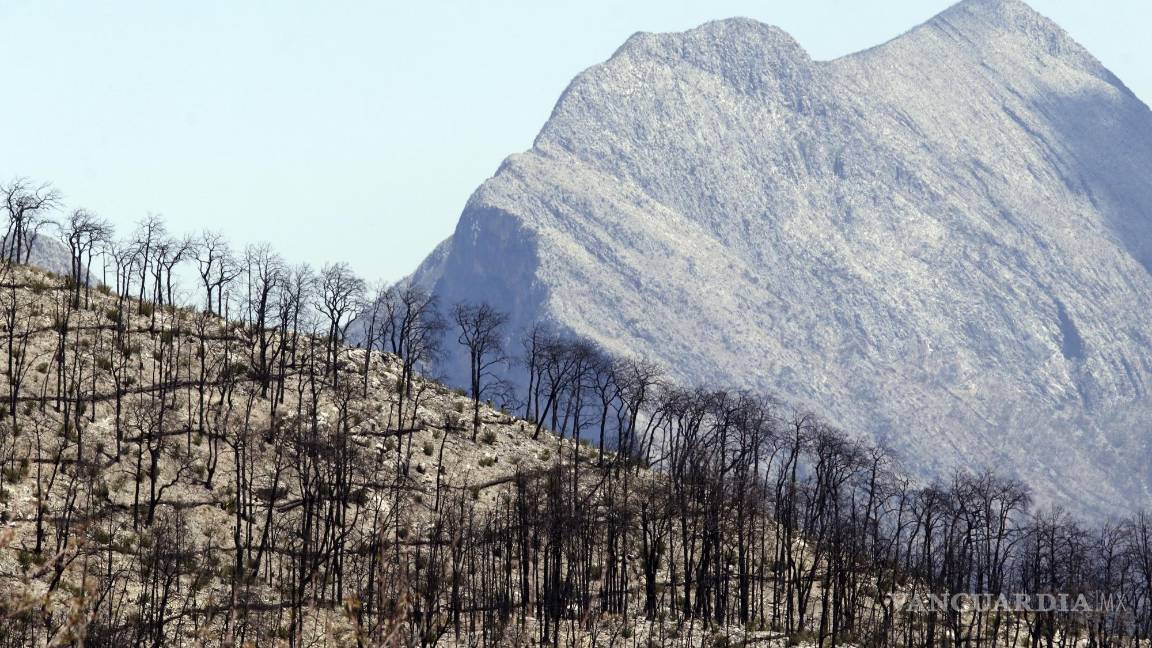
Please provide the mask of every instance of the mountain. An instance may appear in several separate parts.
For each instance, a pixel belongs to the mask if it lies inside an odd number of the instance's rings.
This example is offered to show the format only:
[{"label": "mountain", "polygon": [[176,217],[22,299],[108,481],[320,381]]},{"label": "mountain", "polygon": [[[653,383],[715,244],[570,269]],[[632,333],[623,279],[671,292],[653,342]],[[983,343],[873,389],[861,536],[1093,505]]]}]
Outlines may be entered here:
[{"label": "mountain", "polygon": [[514,326],[549,320],[614,352],[655,358],[679,381],[770,391],[843,427],[895,447],[919,476],[947,478],[954,466],[995,465],[1029,482],[1037,500],[1098,513],[1148,503],[1151,483],[1148,423],[1152,408],[1152,179],[1152,111],[1057,25],[1015,0],[967,0],[881,46],[830,61],[815,61],[785,32],[746,18],[712,22],[684,33],[634,35],[608,60],[581,73],[564,92],[530,150],[510,157],[469,199],[454,233],[413,276],[447,301],[483,299],[509,312]]},{"label": "mountain", "polygon": [[[42,235],[34,238],[31,244],[30,263],[38,267],[60,275],[70,275],[72,271],[72,262],[70,252],[66,246],[57,240],[47,236]],[[5,244],[6,238],[0,234],[0,247]]]}]

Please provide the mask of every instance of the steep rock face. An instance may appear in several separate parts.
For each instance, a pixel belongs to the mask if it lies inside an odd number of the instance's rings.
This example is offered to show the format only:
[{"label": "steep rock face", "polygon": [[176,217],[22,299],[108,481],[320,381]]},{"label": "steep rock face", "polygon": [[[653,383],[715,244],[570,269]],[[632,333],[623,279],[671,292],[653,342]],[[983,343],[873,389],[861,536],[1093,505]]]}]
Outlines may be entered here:
[{"label": "steep rock face", "polygon": [[[32,241],[29,263],[42,269],[62,275],[70,275],[72,271],[71,253],[65,245],[56,239],[43,235],[38,235]],[[6,238],[0,233],[0,246],[6,245]]]},{"label": "steep rock face", "polygon": [[984,464],[1015,472],[1033,486],[1038,501],[1070,504],[1082,510],[1116,510],[1149,501],[1149,419],[1152,409],[1152,111],[1057,26],[1015,0],[968,0],[884,45],[828,62],[813,61],[794,40],[778,29],[743,18],[714,22],[681,34],[635,34],[605,63],[592,67],[572,81],[530,151],[510,157],[468,202],[455,233],[415,275],[447,299],[484,299],[512,313],[514,324],[551,320],[616,352],[658,358],[677,379],[772,391],[843,426],[895,446],[923,476],[946,476],[953,466]]}]

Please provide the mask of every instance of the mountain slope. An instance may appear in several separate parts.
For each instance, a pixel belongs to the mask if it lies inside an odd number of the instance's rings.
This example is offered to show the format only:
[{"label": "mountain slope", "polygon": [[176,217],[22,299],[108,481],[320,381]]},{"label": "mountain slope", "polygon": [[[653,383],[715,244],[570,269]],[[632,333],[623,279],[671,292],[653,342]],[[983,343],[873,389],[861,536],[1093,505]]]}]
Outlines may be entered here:
[{"label": "mountain slope", "polygon": [[[4,375],[0,419],[0,646],[235,646],[271,639],[278,645],[607,647],[848,646],[935,645],[941,633],[998,647],[1085,636],[1111,646],[1147,645],[1149,582],[1149,518],[1137,515],[1095,530],[1064,515],[1032,515],[1021,484],[990,472],[963,474],[942,487],[915,488],[887,457],[806,416],[793,421],[776,417],[770,399],[661,386],[599,404],[635,442],[628,456],[589,443],[595,432],[564,419],[552,432],[482,404],[475,420],[468,397],[403,369],[411,357],[329,345],[319,326],[298,330],[291,319],[272,318],[270,327],[251,326],[260,302],[231,322],[198,310],[137,301],[127,277],[78,294],[69,280],[28,266],[0,264]],[[1059,588],[1117,598],[1132,623],[1101,622],[1112,615],[1059,614],[1045,625],[1036,615],[971,606],[937,624],[921,622],[925,592],[952,592],[957,585],[1006,591]],[[667,443],[656,453],[646,440],[659,427]],[[322,304],[313,292],[304,296],[310,310]],[[627,416],[632,407],[652,424]]]},{"label": "mountain slope", "polygon": [[530,151],[510,157],[472,196],[452,237],[416,274],[448,301],[483,298],[510,312],[515,325],[551,320],[616,352],[657,358],[680,380],[771,390],[844,426],[892,444],[925,476],[944,475],[956,464],[995,464],[1015,470],[1035,488],[1038,500],[1103,511],[1148,498],[1147,427],[1152,356],[1146,313],[1152,312],[1152,112],[1061,29],[1023,4],[1009,0],[967,0],[884,45],[829,62],[813,61],[789,35],[746,18],[714,22],[680,34],[635,34],[609,60],[580,74],[563,94]]}]

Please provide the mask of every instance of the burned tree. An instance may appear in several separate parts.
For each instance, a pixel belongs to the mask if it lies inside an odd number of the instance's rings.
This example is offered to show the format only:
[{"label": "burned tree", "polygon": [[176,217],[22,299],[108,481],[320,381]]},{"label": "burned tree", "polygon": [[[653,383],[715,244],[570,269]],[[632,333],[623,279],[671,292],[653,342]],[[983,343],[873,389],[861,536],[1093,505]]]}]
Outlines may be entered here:
[{"label": "burned tree", "polygon": [[2,241],[1,257],[19,264],[28,262],[36,239],[41,229],[49,223],[48,214],[60,206],[61,194],[49,184],[34,185],[24,178],[18,178],[5,185],[0,186],[3,202],[3,207],[8,220],[6,232]]},{"label": "burned tree", "polygon": [[469,365],[469,380],[470,392],[473,403],[473,440],[475,440],[480,428],[480,402],[486,392],[492,386],[489,382],[494,367],[505,360],[503,346],[504,327],[507,322],[507,316],[486,304],[459,303],[453,309],[452,317],[459,331],[458,343],[467,349]]},{"label": "burned tree", "polygon": [[320,290],[320,301],[317,307],[327,320],[327,331],[326,364],[334,384],[338,383],[339,369],[339,356],[347,330],[354,318],[355,311],[360,308],[364,289],[364,281],[352,273],[347,264],[339,263],[325,266],[322,270],[319,278]]},{"label": "burned tree", "polygon": [[102,244],[110,243],[113,229],[109,223],[82,209],[78,209],[71,212],[62,232],[62,236],[70,254],[71,281],[74,291],[73,298],[74,304],[79,305],[82,286],[85,288],[86,302],[91,293],[87,290],[91,282],[91,266],[93,253]]}]

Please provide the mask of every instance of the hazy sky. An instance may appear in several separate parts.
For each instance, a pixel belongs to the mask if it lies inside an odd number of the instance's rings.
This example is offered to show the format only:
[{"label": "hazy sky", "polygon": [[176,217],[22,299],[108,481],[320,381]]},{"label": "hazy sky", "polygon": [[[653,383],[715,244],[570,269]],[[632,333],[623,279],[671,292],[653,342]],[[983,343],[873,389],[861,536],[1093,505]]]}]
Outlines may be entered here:
[{"label": "hazy sky", "polygon": [[[468,196],[509,154],[527,148],[569,80],[581,70],[606,58],[633,32],[683,30],[710,19],[742,15],[783,27],[817,59],[831,58],[891,39],[952,3],[934,0],[715,0],[698,2],[583,0],[561,3],[526,0],[383,2],[132,2],[0,0],[0,124],[0,180],[18,175],[55,182],[70,206],[87,206],[126,230],[149,211],[164,214],[175,230],[220,229],[238,244],[266,240],[294,261],[346,260],[365,277],[395,279],[409,272],[436,243],[449,235]],[[1031,5],[1057,21],[1147,102],[1152,96],[1151,4],[1146,0],[1037,0]]]}]

